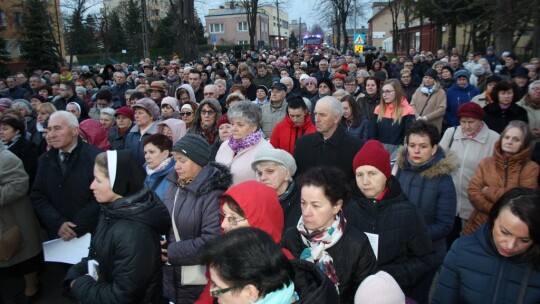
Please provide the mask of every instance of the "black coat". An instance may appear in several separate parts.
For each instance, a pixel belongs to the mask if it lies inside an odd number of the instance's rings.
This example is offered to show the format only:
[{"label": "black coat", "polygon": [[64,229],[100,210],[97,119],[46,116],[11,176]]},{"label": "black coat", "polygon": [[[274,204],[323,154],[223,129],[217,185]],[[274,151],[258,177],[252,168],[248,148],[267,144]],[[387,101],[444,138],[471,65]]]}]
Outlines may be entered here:
[{"label": "black coat", "polygon": [[[377,262],[366,235],[354,227],[349,225],[345,229],[344,233],[339,241],[325,251],[332,257],[336,273],[339,281],[340,301],[341,304],[354,303],[354,296],[359,286],[366,277],[374,273],[377,266]],[[283,245],[292,253],[295,258],[299,258],[303,250],[307,247],[303,242],[301,236],[296,227],[288,230],[285,234]]]},{"label": "black coat", "polygon": [[56,109],[60,111],[61,110],[66,110],[67,103],[68,104],[72,102],[76,102],[81,108],[80,118],[79,121],[90,118],[89,115],[89,111],[90,109],[88,103],[84,101],[76,95],[74,95],[67,99],[67,100],[63,98],[58,98],[52,102]]},{"label": "black coat", "polygon": [[134,124],[132,122],[132,125],[126,130],[122,133],[118,133],[118,127],[114,126],[110,131],[108,135],[110,146],[110,150],[123,150],[126,138]]},{"label": "black coat", "polygon": [[416,285],[431,269],[434,263],[434,253],[430,236],[422,215],[417,207],[410,203],[402,191],[398,181],[392,176],[387,183],[388,191],[382,200],[369,199],[362,194],[355,184],[354,188],[355,192],[349,201],[344,205],[344,213],[349,225],[353,226],[365,232],[379,235],[378,258],[378,270],[384,270],[394,277],[402,289],[406,292]]},{"label": "black coat", "polygon": [[354,157],[363,145],[362,141],[347,133],[341,125],[339,125],[333,135],[325,141],[321,133],[317,132],[304,135],[297,139],[295,146],[294,156],[297,166],[296,177],[312,168],[318,166],[334,166],[342,170],[346,175],[348,180],[352,180],[354,176],[352,168],[352,162]]},{"label": "black coat", "polygon": [[516,120],[520,120],[528,123],[528,115],[526,110],[520,106],[516,104],[512,104],[506,109],[501,108],[498,103],[487,104],[484,108],[485,114],[483,119],[487,126],[492,130],[500,134],[508,124],[511,121]]},{"label": "black coat", "polygon": [[8,149],[19,158],[23,162],[24,168],[26,172],[29,176],[29,183],[30,187],[32,186],[36,175],[39,155],[38,149],[36,145],[25,138],[21,137],[16,143]]},{"label": "black coat", "polygon": [[315,303],[320,304],[334,304],[339,303],[339,296],[335,287],[331,280],[312,263],[308,261],[297,259],[295,259],[290,261],[293,267],[295,273],[294,278],[295,290],[299,297],[298,304],[311,304]]},{"label": "black coat", "polygon": [[96,201],[90,187],[94,178],[93,171],[95,158],[101,151],[97,148],[86,143],[79,138],[78,144],[69,158],[65,175],[61,171],[58,149],[52,149],[39,157],[36,178],[31,193],[31,199],[37,214],[45,226],[50,237],[57,238],[57,234],[60,227],[65,221],[71,221],[78,226],[72,229],[80,236],[93,231],[96,225],[99,214],[99,205]]},{"label": "black coat", "polygon": [[300,194],[300,190],[294,181],[291,181],[288,187],[284,193],[279,196],[279,201],[282,208],[284,212],[284,225],[283,232],[290,228],[295,228],[302,214],[300,202],[301,202]]},{"label": "black coat", "polygon": [[[168,210],[150,189],[145,188],[134,194],[120,199],[112,203],[103,204],[98,226],[91,242],[89,258],[85,258],[69,270],[64,280],[66,285],[75,279],[71,290],[74,297],[81,303],[162,303],[162,269],[160,240],[162,235],[167,233],[170,228],[171,222]],[[98,282],[88,275],[87,264],[88,259],[95,259],[99,264],[99,277]]]}]

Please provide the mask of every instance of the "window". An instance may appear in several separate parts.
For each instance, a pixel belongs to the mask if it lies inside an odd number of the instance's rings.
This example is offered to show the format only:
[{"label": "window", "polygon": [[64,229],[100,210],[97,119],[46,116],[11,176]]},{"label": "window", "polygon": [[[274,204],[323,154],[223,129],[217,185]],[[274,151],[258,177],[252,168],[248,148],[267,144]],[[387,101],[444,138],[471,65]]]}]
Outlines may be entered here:
[{"label": "window", "polygon": [[220,24],[210,24],[210,33],[220,33],[224,32],[224,27],[223,23],[218,23]]},{"label": "window", "polygon": [[14,24],[16,28],[17,26],[17,28],[22,26],[22,14],[19,12],[15,12],[14,15]]},{"label": "window", "polygon": [[6,21],[5,12],[2,10],[0,10],[0,26],[6,26]]},{"label": "window", "polygon": [[238,43],[238,45],[247,45],[248,43],[248,41],[246,40],[240,40]]},{"label": "window", "polygon": [[237,30],[240,31],[248,31],[248,25],[247,21],[241,21],[243,22],[238,22],[237,25]]}]

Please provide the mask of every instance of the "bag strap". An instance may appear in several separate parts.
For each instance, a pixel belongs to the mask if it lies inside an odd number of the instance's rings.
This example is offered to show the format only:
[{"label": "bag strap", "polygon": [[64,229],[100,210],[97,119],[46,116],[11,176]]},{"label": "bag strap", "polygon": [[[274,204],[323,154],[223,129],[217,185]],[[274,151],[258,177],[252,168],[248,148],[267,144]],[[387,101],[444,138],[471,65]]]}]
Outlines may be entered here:
[{"label": "bag strap", "polygon": [[425,104],[422,109],[419,115],[419,116],[423,116],[422,115],[426,107],[427,106],[430,99],[433,95],[434,94],[430,94],[428,97],[428,99],[427,99]]},{"label": "bag strap", "polygon": [[165,174],[157,178],[154,184],[152,185],[151,190],[155,192],[155,191],[160,184],[165,178],[167,174]]},{"label": "bag strap", "polygon": [[181,241],[179,233],[176,225],[175,218],[175,210],[176,202],[178,197],[179,191],[179,187],[176,192],[173,205],[172,216],[171,215],[172,220],[172,224],[174,232],[176,242],[177,242]]},{"label": "bag strap", "polygon": [[453,128],[455,129],[454,130],[452,134],[450,142],[448,148],[449,151],[450,149],[451,148],[454,141],[454,136],[457,130],[457,126]]},{"label": "bag strap", "polygon": [[524,299],[528,284],[529,279],[532,269],[532,264],[529,264],[525,272],[522,282],[520,290],[516,303],[518,304],[522,304],[524,303]]}]

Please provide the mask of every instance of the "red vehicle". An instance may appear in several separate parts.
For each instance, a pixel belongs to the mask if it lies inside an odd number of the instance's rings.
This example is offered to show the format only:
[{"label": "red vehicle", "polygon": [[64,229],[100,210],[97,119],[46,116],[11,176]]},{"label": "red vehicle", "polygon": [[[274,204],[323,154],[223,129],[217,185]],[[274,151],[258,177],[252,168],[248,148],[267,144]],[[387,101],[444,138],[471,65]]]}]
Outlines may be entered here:
[{"label": "red vehicle", "polygon": [[303,39],[303,46],[304,48],[315,49],[321,49],[323,46],[323,37],[320,35],[305,35]]}]

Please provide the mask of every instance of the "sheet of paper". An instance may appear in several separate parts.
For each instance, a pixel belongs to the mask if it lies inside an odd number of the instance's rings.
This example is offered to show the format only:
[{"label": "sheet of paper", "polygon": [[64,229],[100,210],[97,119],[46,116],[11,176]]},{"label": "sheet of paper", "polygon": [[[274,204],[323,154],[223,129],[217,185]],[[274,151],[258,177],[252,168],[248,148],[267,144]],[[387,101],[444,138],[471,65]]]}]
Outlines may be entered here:
[{"label": "sheet of paper", "polygon": [[43,243],[43,246],[45,261],[50,262],[58,262],[70,264],[75,264],[81,261],[81,259],[88,256],[91,236],[88,232],[87,234],[79,238],[75,238],[69,241],[64,241],[60,238],[49,241]]},{"label": "sheet of paper", "polygon": [[364,232],[366,236],[367,236],[373,251],[376,258],[377,260],[378,258],[378,248],[379,238],[378,234],[375,234]]}]

